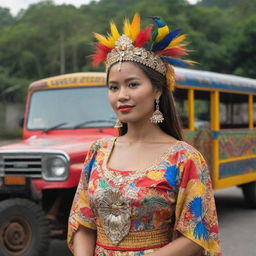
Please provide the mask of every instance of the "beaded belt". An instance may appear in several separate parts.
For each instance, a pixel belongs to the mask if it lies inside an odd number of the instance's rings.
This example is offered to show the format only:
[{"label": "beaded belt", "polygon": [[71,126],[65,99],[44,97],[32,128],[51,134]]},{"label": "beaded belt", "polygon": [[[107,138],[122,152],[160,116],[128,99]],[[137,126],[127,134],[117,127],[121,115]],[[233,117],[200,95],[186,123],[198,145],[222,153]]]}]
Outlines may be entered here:
[{"label": "beaded belt", "polygon": [[134,251],[143,250],[162,247],[163,246],[167,244],[171,241],[171,238],[170,229],[153,230],[143,231],[130,231],[126,237],[117,245],[114,245],[107,237],[103,229],[103,228],[98,226],[97,229],[97,240],[96,244],[106,249],[115,250],[125,250]]}]

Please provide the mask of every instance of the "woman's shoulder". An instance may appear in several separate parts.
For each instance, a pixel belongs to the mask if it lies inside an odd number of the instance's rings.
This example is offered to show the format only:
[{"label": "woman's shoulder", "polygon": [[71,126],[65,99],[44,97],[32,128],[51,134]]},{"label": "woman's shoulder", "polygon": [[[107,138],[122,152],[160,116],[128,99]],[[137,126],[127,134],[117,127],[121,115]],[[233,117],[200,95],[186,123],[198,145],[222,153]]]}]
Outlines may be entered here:
[{"label": "woman's shoulder", "polygon": [[110,145],[111,145],[116,138],[117,137],[110,136],[108,137],[106,137],[98,139],[91,143],[91,149],[98,150],[101,148],[108,148],[109,146]]},{"label": "woman's shoulder", "polygon": [[174,160],[178,165],[186,163],[188,161],[205,162],[204,158],[200,152],[192,145],[184,141],[176,141],[171,147],[171,153],[169,157],[169,161],[173,162]]},{"label": "woman's shoulder", "polygon": [[192,154],[200,154],[200,152],[192,145],[185,141],[178,141],[178,146],[179,146],[178,148],[179,150],[185,152],[183,153]]},{"label": "woman's shoulder", "polygon": [[170,152],[172,154],[180,154],[188,156],[195,156],[201,153],[194,147],[194,146],[183,140],[179,140],[167,134],[165,134],[163,138],[165,142],[165,143],[169,144]]}]

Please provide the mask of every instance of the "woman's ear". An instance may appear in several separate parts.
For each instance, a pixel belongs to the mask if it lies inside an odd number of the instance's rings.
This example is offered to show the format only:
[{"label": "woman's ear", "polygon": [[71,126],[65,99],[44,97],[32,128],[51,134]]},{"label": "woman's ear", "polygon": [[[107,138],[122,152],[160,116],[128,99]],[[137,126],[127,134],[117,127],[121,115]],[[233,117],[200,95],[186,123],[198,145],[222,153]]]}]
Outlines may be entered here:
[{"label": "woman's ear", "polygon": [[154,98],[159,99],[160,99],[160,98],[162,94],[162,90],[160,89],[156,91],[156,97]]}]

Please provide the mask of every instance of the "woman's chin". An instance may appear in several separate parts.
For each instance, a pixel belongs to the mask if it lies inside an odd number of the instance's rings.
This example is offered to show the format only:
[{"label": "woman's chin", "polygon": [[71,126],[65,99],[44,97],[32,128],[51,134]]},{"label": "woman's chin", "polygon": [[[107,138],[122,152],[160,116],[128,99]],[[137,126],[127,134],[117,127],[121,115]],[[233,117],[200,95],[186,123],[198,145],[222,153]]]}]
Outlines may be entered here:
[{"label": "woman's chin", "polygon": [[118,119],[123,123],[127,123],[127,124],[131,123],[136,122],[135,120],[126,118],[121,118],[123,119]]},{"label": "woman's chin", "polygon": [[152,115],[152,113],[147,114],[143,115],[134,115],[131,113],[125,115],[123,114],[121,115],[117,115],[118,119],[123,123],[132,124],[139,123],[150,122],[150,118]]},{"label": "woman's chin", "polygon": [[[119,119],[122,123],[131,124],[142,123],[143,122],[143,118],[137,119],[139,118],[134,119],[136,118],[121,118],[123,119]],[[146,120],[145,121],[146,123]]]}]

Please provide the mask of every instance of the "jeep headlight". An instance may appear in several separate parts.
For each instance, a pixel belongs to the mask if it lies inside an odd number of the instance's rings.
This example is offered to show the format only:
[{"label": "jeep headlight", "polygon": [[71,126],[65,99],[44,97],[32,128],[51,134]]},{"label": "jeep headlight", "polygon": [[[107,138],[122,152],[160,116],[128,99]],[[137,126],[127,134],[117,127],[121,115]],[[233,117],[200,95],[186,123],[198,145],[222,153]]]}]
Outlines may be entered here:
[{"label": "jeep headlight", "polygon": [[43,179],[48,180],[57,181],[61,181],[67,179],[68,175],[68,161],[65,156],[59,155],[45,155],[43,159],[42,166],[43,171],[42,173]]}]

